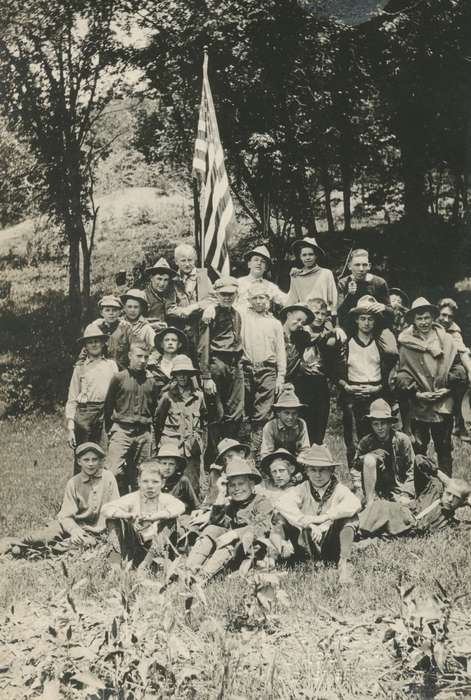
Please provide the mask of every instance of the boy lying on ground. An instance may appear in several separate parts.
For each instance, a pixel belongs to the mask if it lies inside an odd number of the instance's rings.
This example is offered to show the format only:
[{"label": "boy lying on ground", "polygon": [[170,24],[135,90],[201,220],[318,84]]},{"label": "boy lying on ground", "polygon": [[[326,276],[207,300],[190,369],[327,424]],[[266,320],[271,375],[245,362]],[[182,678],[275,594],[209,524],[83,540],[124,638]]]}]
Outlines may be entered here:
[{"label": "boy lying on ground", "polygon": [[168,493],[161,493],[164,482],[162,466],[156,460],[149,460],[139,465],[138,490],[107,504],[103,510],[112,540],[117,537],[122,559],[132,562],[133,567],[150,568],[154,561],[165,554],[171,541],[175,536],[175,519],[186,511],[184,503]]},{"label": "boy lying on ground", "polygon": [[[226,470],[227,488],[223,478],[218,481],[219,492],[210,512],[209,523],[203,530],[189,554],[187,561],[187,568],[190,576],[203,584],[227,568],[234,568],[241,564],[246,555],[241,538],[264,538],[269,535],[271,526],[272,504],[264,495],[255,493],[255,486],[262,481],[261,475],[248,461],[240,458],[234,458],[228,465]],[[258,556],[263,556],[264,548],[256,546]]]},{"label": "boy lying on ground", "polygon": [[90,441],[77,446],[75,456],[81,471],[68,481],[65,490],[62,506],[55,520],[45,527],[31,532],[20,539],[14,538],[7,538],[0,543],[0,555],[8,552],[14,547],[27,548],[50,547],[57,552],[63,552],[71,546],[92,546],[97,543],[99,535],[106,531],[104,511],[105,505],[119,496],[116,480],[111,472],[103,468],[104,452],[100,446]]},{"label": "boy lying on ground", "polygon": [[361,510],[360,500],[352,493],[348,487],[338,482],[334,472],[339,463],[334,462],[326,445],[313,445],[310,449],[302,452],[298,457],[298,463],[304,467],[307,477],[306,481],[288,490],[277,502],[276,508],[289,524],[298,528],[299,532],[295,547],[295,557],[299,559],[311,558],[327,563],[331,562],[338,565],[340,583],[351,583],[350,553],[358,520],[355,515]]}]

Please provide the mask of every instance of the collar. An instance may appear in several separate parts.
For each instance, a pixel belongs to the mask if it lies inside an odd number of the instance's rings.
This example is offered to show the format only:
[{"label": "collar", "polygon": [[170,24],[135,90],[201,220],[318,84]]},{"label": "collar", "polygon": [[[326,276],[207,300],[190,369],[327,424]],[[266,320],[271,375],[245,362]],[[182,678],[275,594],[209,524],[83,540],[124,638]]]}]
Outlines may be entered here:
[{"label": "collar", "polygon": [[190,273],[186,274],[180,271],[178,273],[181,279],[185,281],[190,279],[192,280],[196,280],[197,278],[197,271],[196,266]]},{"label": "collar", "polygon": [[295,429],[299,427],[299,419],[298,417],[295,424],[292,428],[285,426],[279,417],[276,417],[276,425],[279,431],[284,431],[297,430]]},{"label": "collar", "polygon": [[81,472],[79,474],[83,483],[87,483],[101,480],[101,479],[103,475],[103,469],[100,470],[100,471],[91,476],[89,476]]},{"label": "collar", "polygon": [[293,268],[290,273],[294,276],[305,276],[316,273],[322,268],[317,264],[313,267],[308,269],[304,268]]},{"label": "collar", "polygon": [[360,347],[366,348],[370,346],[375,340],[374,336],[372,336],[369,342],[365,343],[356,335],[353,335],[351,339],[355,341]]}]

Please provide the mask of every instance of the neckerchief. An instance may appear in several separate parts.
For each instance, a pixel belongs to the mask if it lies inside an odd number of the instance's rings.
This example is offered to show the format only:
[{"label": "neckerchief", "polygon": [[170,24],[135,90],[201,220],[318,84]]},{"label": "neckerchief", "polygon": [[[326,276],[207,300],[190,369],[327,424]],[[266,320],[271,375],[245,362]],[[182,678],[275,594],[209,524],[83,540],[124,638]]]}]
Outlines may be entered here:
[{"label": "neckerchief", "polygon": [[313,487],[309,480],[309,485],[311,494],[315,501],[319,503],[321,508],[328,500],[332,495],[338,483],[337,476],[333,475],[322,497],[319,492]]}]

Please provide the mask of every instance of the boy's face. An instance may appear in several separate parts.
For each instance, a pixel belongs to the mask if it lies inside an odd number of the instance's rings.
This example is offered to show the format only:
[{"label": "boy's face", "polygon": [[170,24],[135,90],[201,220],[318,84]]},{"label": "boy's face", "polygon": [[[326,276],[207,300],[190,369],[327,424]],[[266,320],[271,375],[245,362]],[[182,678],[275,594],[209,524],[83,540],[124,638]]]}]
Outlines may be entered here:
[{"label": "boy's face", "polygon": [[99,357],[103,353],[103,349],[105,344],[104,340],[96,338],[98,339],[90,339],[85,343],[85,347],[89,356],[94,357]]},{"label": "boy's face", "polygon": [[142,309],[140,302],[137,300],[131,299],[127,299],[124,305],[124,313],[126,317],[129,321],[134,321],[138,319],[141,315]]},{"label": "boy's face", "polygon": [[289,484],[290,481],[292,468],[287,461],[281,458],[278,458],[273,460],[272,464],[270,466],[270,474],[273,482],[276,487],[281,488]]},{"label": "boy's face", "polygon": [[316,253],[313,248],[309,247],[302,247],[299,254],[300,260],[304,267],[309,269],[315,266],[317,259]]},{"label": "boy's face", "polygon": [[422,333],[428,333],[432,328],[433,322],[434,320],[432,314],[428,311],[420,313],[416,313],[414,319],[413,323],[417,330]]},{"label": "boy's face", "polygon": [[77,462],[81,470],[86,476],[90,477],[96,475],[102,468],[103,459],[93,451],[90,450],[82,454],[77,458]]},{"label": "boy's face", "polygon": [[114,306],[101,306],[101,315],[104,320],[108,323],[112,323],[116,321],[119,317],[121,309]]},{"label": "boy's face", "polygon": [[392,293],[394,294],[390,294],[390,305],[393,309],[399,307],[403,305],[403,301],[401,297],[397,294]]},{"label": "boy's face", "polygon": [[145,469],[139,476],[138,481],[139,489],[145,497],[151,499],[156,497],[160,494],[163,484],[163,480],[161,474],[155,470],[149,469]]},{"label": "boy's face", "polygon": [[378,438],[383,441],[388,439],[391,433],[392,427],[390,422],[385,420],[377,419],[371,419],[371,427],[373,431]]},{"label": "boy's face", "polygon": [[256,278],[262,278],[267,268],[267,263],[266,259],[261,256],[257,255],[253,255],[249,260],[247,264],[249,270],[252,276]]},{"label": "boy's face", "polygon": [[159,272],[153,275],[151,279],[153,288],[158,292],[162,293],[166,291],[168,287],[170,280],[170,274]]},{"label": "boy's face", "polygon": [[298,415],[298,408],[279,408],[281,409],[276,409],[277,415],[280,420],[283,424],[285,426],[289,428],[294,427],[296,423]]},{"label": "boy's face", "polygon": [[247,476],[236,476],[228,478],[227,483],[227,491],[230,499],[236,501],[243,501],[249,498],[253,494],[255,485],[251,478]]},{"label": "boy's face", "polygon": [[218,301],[220,306],[227,308],[229,308],[233,306],[236,296],[236,292],[218,292]]},{"label": "boy's face", "polygon": [[453,322],[454,318],[454,314],[452,308],[445,306],[440,309],[438,320],[441,325],[446,329],[450,328],[450,327]]},{"label": "boy's face", "polygon": [[134,370],[141,371],[146,369],[149,357],[149,352],[139,347],[134,346],[129,353],[129,367]]},{"label": "boy's face", "polygon": [[310,482],[314,488],[321,488],[325,486],[330,480],[333,472],[331,468],[325,467],[320,467],[306,466],[306,472],[307,476]]},{"label": "boy's face", "polygon": [[244,448],[238,448],[234,447],[227,450],[221,459],[225,467],[233,458],[245,458],[245,452]]},{"label": "boy's face", "polygon": [[181,253],[175,257],[175,261],[179,271],[185,275],[189,274],[193,271],[195,264],[195,258],[193,253]]},{"label": "boy's face", "polygon": [[162,468],[162,475],[164,479],[168,479],[170,477],[176,472],[177,468],[177,459],[173,457],[159,457],[158,460]]},{"label": "boy's face", "polygon": [[312,325],[319,328],[324,326],[328,314],[327,310],[318,304],[311,304],[310,308],[314,316],[314,319]]},{"label": "boy's face", "polygon": [[190,375],[184,372],[177,372],[172,375],[175,379],[177,386],[181,388],[186,388],[191,385],[190,384]]},{"label": "boy's face", "polygon": [[374,328],[374,316],[371,314],[360,314],[357,319],[358,330],[363,333],[368,334],[372,333]]},{"label": "boy's face", "polygon": [[257,313],[264,313],[269,307],[269,297],[265,294],[255,294],[250,297],[250,305],[253,310]]},{"label": "boy's face", "polygon": [[287,313],[286,326],[291,333],[299,329],[307,323],[307,317],[305,313],[301,311],[292,311]]},{"label": "boy's face", "polygon": [[162,348],[165,353],[172,354],[176,354],[180,347],[179,337],[174,333],[166,333],[162,341]]},{"label": "boy's face", "polygon": [[457,509],[462,503],[461,499],[456,495],[449,492],[446,487],[442,494],[441,499],[441,505],[443,509],[449,511],[453,511]]},{"label": "boy's face", "polygon": [[359,280],[364,279],[371,267],[368,256],[357,256],[352,259],[349,265],[350,270],[354,279]]}]

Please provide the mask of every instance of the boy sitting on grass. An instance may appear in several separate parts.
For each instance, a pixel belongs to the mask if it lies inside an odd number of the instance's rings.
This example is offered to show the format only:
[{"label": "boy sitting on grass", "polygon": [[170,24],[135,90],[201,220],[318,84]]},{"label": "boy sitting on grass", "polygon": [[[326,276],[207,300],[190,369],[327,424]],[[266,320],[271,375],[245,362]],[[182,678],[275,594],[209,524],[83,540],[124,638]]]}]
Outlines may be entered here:
[{"label": "boy sitting on grass", "polygon": [[216,500],[210,511],[209,523],[203,530],[189,554],[187,561],[187,568],[192,579],[197,579],[202,585],[229,567],[234,568],[241,564],[246,555],[242,541],[243,537],[256,539],[260,537],[264,538],[268,536],[271,528],[272,504],[264,495],[256,493],[255,487],[262,481],[261,475],[248,461],[240,458],[234,458],[226,467],[226,479],[220,479],[218,483],[219,488]]},{"label": "boy sitting on grass", "polygon": [[292,384],[285,384],[278,398],[277,402],[273,404],[274,418],[267,422],[263,428],[260,455],[261,460],[279,448],[283,448],[289,452],[296,455],[303,449],[309,448],[310,444],[306,423],[299,415],[299,410],[306,406],[300,403]]},{"label": "boy sitting on grass", "polygon": [[170,494],[161,492],[164,485],[163,468],[156,460],[148,460],[139,465],[138,490],[115,500],[107,505],[103,510],[111,536],[117,536],[122,559],[130,561],[134,567],[150,568],[155,558],[164,555],[175,532],[175,520],[185,512],[185,504]]},{"label": "boy sitting on grass", "polygon": [[199,508],[199,502],[189,479],[184,473],[187,464],[187,460],[181,453],[177,445],[167,443],[159,449],[156,459],[161,466],[161,472],[165,482],[162,488],[162,493],[169,493],[176,498],[184,503],[185,507],[185,512],[188,514]]},{"label": "boy sitting on grass", "polygon": [[[65,489],[62,506],[56,518],[48,526],[33,531],[21,538],[5,538],[0,544],[0,554],[5,554],[15,548],[33,548],[50,547],[57,552],[62,552],[73,546],[92,546],[97,543],[99,535],[106,531],[106,525],[104,511],[105,505],[119,496],[116,480],[111,472],[103,469],[104,450],[97,444],[87,441],[76,448],[75,455],[81,471],[68,481]],[[12,553],[18,553],[16,549]]]},{"label": "boy sitting on grass", "polygon": [[356,514],[361,510],[360,500],[352,493],[348,487],[340,483],[334,473],[338,463],[334,462],[328,448],[324,445],[313,445],[310,449],[303,452],[298,456],[298,463],[304,467],[308,480],[290,489],[278,499],[276,508],[289,524],[298,528],[299,532],[295,548],[295,556],[301,560],[307,557],[327,563],[334,563],[338,565],[340,583],[350,583],[352,578],[351,565],[349,561],[357,522]]}]

